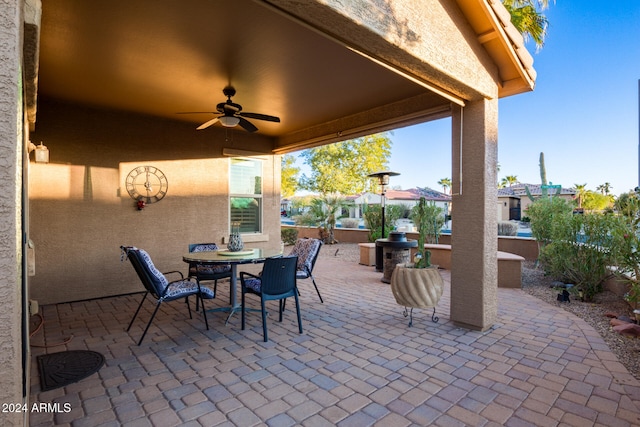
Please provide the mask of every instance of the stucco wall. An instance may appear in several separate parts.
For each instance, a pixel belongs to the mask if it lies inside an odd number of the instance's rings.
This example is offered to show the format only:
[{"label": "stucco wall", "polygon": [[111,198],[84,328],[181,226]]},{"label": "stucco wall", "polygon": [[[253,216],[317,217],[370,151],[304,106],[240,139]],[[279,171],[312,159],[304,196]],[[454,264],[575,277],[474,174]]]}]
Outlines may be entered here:
[{"label": "stucco wall", "polygon": [[[0,187],[0,269],[2,273],[0,284],[0,371],[2,378],[0,392],[0,403],[23,403],[25,398],[22,392],[22,322],[21,317],[23,305],[22,293],[22,230],[21,226],[22,172],[23,105],[21,75],[22,2],[15,0],[3,1],[0,7],[0,58],[0,92],[3,100],[0,104]],[[24,415],[19,413],[1,413],[0,418],[2,426],[21,425]]]},{"label": "stucco wall", "polygon": [[[192,126],[176,122],[97,109],[49,100],[40,100],[37,127],[32,139],[48,146],[51,160],[49,164],[31,164],[30,181],[30,214],[31,238],[35,243],[36,274],[32,279],[30,297],[44,304],[108,296],[141,290],[141,286],[130,264],[120,262],[120,245],[134,245],[147,250],[161,271],[187,269],[181,258],[190,243],[213,241],[219,244],[229,233],[229,210],[228,195],[229,158],[222,155],[223,148],[248,149],[251,139],[255,143],[250,150],[267,152],[273,143],[270,139],[249,134],[241,130],[226,131],[213,127],[199,133]],[[263,178],[263,235],[244,239],[254,247],[280,247],[279,204],[280,180],[280,158],[264,155]],[[150,165],[159,168],[168,178],[168,190],[165,198],[138,211],[125,187],[125,177],[135,166]]]}]

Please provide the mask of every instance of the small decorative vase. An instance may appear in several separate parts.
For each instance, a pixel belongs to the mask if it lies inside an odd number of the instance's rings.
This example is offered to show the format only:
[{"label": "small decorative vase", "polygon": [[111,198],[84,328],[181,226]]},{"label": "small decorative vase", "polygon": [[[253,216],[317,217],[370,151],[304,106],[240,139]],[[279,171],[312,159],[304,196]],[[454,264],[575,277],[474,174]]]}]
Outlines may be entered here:
[{"label": "small decorative vase", "polygon": [[231,224],[231,232],[228,243],[227,247],[230,252],[237,252],[243,250],[244,246],[240,233],[240,222],[235,222]]}]

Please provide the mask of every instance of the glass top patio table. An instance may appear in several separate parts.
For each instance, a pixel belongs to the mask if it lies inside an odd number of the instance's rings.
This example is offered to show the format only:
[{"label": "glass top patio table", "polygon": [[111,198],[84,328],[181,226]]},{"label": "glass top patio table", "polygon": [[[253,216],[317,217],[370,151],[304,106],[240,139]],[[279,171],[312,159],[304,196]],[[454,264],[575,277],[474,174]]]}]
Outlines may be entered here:
[{"label": "glass top patio table", "polygon": [[222,249],[214,251],[190,252],[183,255],[183,261],[189,263],[196,263],[200,265],[231,265],[230,290],[231,303],[229,307],[224,307],[211,310],[212,311],[227,311],[230,313],[226,322],[227,324],[233,313],[241,309],[237,301],[237,266],[241,264],[258,263],[262,263],[269,258],[281,257],[282,253],[277,249],[266,249],[254,248],[236,252],[232,252]]}]

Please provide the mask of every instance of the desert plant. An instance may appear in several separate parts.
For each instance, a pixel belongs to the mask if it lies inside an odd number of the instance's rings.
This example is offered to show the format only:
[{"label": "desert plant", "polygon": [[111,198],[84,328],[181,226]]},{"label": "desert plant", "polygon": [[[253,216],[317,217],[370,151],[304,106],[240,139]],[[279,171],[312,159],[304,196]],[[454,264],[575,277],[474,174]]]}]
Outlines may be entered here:
[{"label": "desert plant", "polygon": [[337,243],[334,237],[334,230],[336,226],[337,217],[345,202],[344,197],[338,194],[324,194],[321,198],[314,202],[319,204],[322,206],[321,210],[324,214],[323,216],[322,227],[326,229],[326,234],[323,239],[324,243],[331,244]]},{"label": "desert plant", "polygon": [[430,261],[431,252],[424,248],[425,243],[437,243],[441,229],[444,224],[444,211],[441,207],[436,206],[434,202],[428,203],[424,197],[421,197],[417,205],[412,210],[412,219],[418,230],[418,248],[416,258],[415,268],[425,268],[431,266]]},{"label": "desert plant", "polygon": [[[525,185],[525,191],[529,199],[533,202],[537,200],[544,199],[548,197],[548,186],[547,182],[546,169],[544,159],[544,153],[541,151],[539,159],[539,165],[541,181],[541,195],[538,199],[532,195],[527,185]],[[561,187],[558,187],[555,194],[552,195],[557,197],[561,192]]]},{"label": "desert plant", "polygon": [[419,233],[425,233],[425,243],[437,244],[445,221],[444,209],[436,205],[435,202],[427,202],[425,198],[421,197],[417,205],[412,208],[411,218],[417,228]]},{"label": "desert plant", "polygon": [[290,245],[295,244],[296,241],[298,236],[298,230],[294,228],[282,228],[281,231],[281,239],[286,245]]},{"label": "desert plant", "polygon": [[617,227],[613,230],[612,235],[615,243],[611,244],[615,261],[615,267],[614,274],[629,285],[629,291],[625,294],[624,299],[628,302],[636,309],[640,303],[640,239],[637,215],[621,215],[618,219]]},{"label": "desert plant", "polygon": [[508,221],[501,221],[499,222],[498,223],[498,235],[501,236],[515,236],[517,235],[518,225],[512,222]]},{"label": "desert plant", "polygon": [[[365,225],[369,230],[369,242],[375,242],[377,239],[382,237],[381,233],[382,223],[382,210],[380,205],[364,205],[363,210],[363,216]],[[390,205],[385,208],[385,236],[388,236],[389,232],[393,231],[396,220],[401,217],[403,210],[404,209],[396,207],[396,205]]]},{"label": "desert plant", "polygon": [[585,300],[591,301],[596,294],[602,291],[602,284],[609,275],[608,268],[615,260],[615,248],[617,244],[614,236],[619,220],[612,215],[587,214],[564,216],[553,218],[552,235],[549,243],[541,249],[540,260],[547,274],[566,282],[575,284],[575,288],[582,293]]},{"label": "desert plant", "polygon": [[528,207],[527,214],[530,219],[531,229],[533,237],[537,240],[539,248],[540,249],[550,242],[552,238],[554,225],[562,222],[572,214],[572,207],[569,202],[560,198],[554,197],[552,198],[542,198],[538,199]]}]

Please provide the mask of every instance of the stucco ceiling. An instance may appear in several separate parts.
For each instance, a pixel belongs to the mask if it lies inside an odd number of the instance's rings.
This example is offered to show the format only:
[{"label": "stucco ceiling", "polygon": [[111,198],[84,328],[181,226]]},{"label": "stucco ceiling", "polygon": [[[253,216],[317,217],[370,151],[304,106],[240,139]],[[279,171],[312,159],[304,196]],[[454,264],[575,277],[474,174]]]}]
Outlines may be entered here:
[{"label": "stucco ceiling", "polygon": [[264,135],[279,137],[343,117],[417,96],[434,97],[434,103],[448,103],[421,86],[369,60],[340,44],[256,1],[246,0],[223,1],[219,0],[120,0],[57,0],[43,2],[39,73],[39,95],[91,105],[191,122],[194,128],[212,118],[213,114],[176,114],[187,111],[215,111],[216,104],[225,100],[222,89],[230,83],[238,91],[233,100],[248,111],[281,117],[281,123],[251,120]]}]

